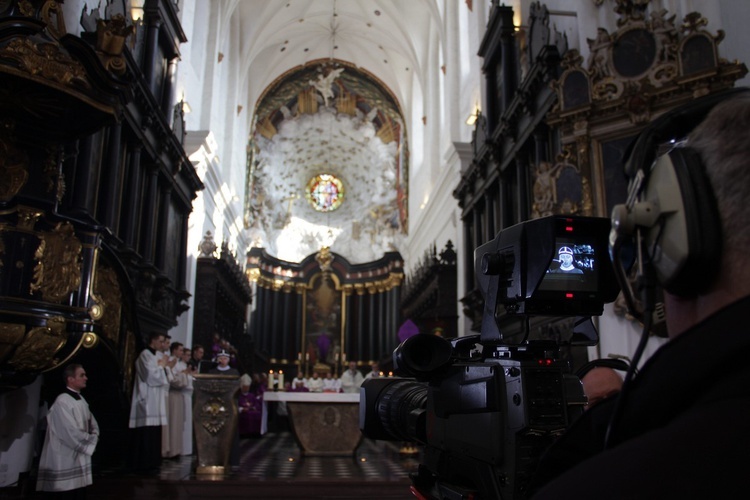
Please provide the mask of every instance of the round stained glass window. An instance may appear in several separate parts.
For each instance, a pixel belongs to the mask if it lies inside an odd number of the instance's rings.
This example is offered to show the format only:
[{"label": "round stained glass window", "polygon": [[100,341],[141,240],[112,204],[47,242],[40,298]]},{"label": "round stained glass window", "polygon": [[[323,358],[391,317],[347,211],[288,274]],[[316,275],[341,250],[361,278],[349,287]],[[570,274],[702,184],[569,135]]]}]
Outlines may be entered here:
[{"label": "round stained glass window", "polygon": [[342,204],[344,197],[344,187],[342,181],[334,175],[328,174],[319,174],[310,179],[307,185],[306,196],[308,200],[315,210],[322,212],[329,212],[335,210]]}]

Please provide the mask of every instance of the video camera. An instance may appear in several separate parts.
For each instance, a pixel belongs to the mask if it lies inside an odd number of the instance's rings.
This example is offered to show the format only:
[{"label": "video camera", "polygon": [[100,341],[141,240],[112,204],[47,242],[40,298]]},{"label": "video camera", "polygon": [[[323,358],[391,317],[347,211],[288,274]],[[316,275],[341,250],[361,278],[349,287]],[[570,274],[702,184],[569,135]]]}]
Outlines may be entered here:
[{"label": "video camera", "polygon": [[[589,317],[603,313],[603,304],[615,300],[619,290],[608,252],[609,219],[554,216],[521,223],[501,231],[495,239],[475,249],[476,278],[485,300],[481,334],[449,340],[431,335],[418,334],[404,341],[393,353],[394,369],[401,378],[372,378],[363,384],[360,395],[360,427],[366,438],[417,442],[424,445],[424,461],[411,477],[414,487],[426,498],[524,499],[540,453],[582,412],[586,400],[580,382],[560,355],[560,345],[591,345],[599,341]],[[576,317],[567,340],[528,340],[510,344],[500,331],[499,320],[513,317],[525,322],[527,330],[529,316]]]}]

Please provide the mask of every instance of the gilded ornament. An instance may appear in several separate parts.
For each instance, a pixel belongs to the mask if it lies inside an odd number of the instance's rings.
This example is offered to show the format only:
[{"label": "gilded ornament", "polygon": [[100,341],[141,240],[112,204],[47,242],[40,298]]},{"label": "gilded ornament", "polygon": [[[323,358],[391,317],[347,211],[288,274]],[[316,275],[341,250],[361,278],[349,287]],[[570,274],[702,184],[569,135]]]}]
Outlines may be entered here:
[{"label": "gilded ornament", "polygon": [[21,345],[17,349],[9,362],[15,369],[22,370],[37,371],[52,367],[56,362],[54,355],[66,344],[67,338],[64,330],[66,322],[62,317],[48,319],[47,326],[32,328]]},{"label": "gilded ornament", "polygon": [[47,193],[54,193],[58,202],[61,201],[64,193],[64,183],[62,174],[59,170],[57,162],[57,150],[55,146],[48,146],[46,151],[47,155],[44,161],[44,167],[43,171],[47,187]]},{"label": "gilded ornament", "polygon": [[20,207],[18,211],[18,219],[17,226],[19,230],[26,231],[33,231],[36,223],[39,219],[44,213],[44,212],[28,207]]},{"label": "gilded ornament", "polygon": [[21,324],[7,323],[0,323],[0,362],[4,362],[4,361],[16,346],[20,345],[25,334],[26,330],[25,325]]},{"label": "gilded ornament", "polygon": [[40,234],[41,242],[35,254],[36,264],[30,289],[31,293],[40,292],[43,298],[48,301],[57,302],[65,297],[79,286],[81,279],[81,255],[82,245],[75,235],[73,226],[69,222],[57,223],[55,230]]},{"label": "gilded ornament", "polygon": [[229,418],[229,410],[224,404],[220,398],[214,397],[203,404],[200,411],[200,418],[201,424],[210,434],[215,435],[225,426]]},{"label": "gilded ornament", "polygon": [[67,34],[61,5],[62,1],[47,0],[40,10],[41,19],[47,24],[47,30],[54,38],[58,39]]},{"label": "gilded ornament", "polygon": [[87,88],[91,87],[87,79],[85,70],[81,64],[62,52],[59,46],[53,43],[40,43],[36,46],[31,40],[24,38],[16,38],[0,51],[0,56],[16,61],[20,70],[27,72],[31,75],[40,77],[68,86],[75,86]]},{"label": "gilded ornament", "polygon": [[33,4],[28,0],[19,0],[18,5],[19,9],[22,15],[29,17],[33,17],[35,12]]},{"label": "gilded ornament", "polygon": [[98,345],[99,338],[94,332],[89,332],[84,334],[81,345],[85,348],[90,349]]},{"label": "gilded ornament", "polygon": [[116,74],[121,75],[125,73],[127,66],[125,60],[122,55],[126,42],[127,37],[131,35],[134,31],[134,25],[128,25],[124,15],[118,14],[109,19],[99,19],[97,22],[97,36],[96,49],[103,64],[108,70]]},{"label": "gilded ornament", "polygon": [[94,319],[100,322],[102,334],[116,345],[118,344],[121,318],[122,296],[117,277],[115,271],[111,268],[99,265],[97,269],[94,286],[97,305],[102,311],[101,317]]},{"label": "gilded ornament", "polygon": [[259,280],[260,276],[260,269],[258,268],[250,268],[246,270],[247,279],[251,282],[256,282]]},{"label": "gilded ornament", "polygon": [[0,138],[0,201],[8,202],[15,197],[28,180],[28,172],[29,158],[25,151],[17,148],[10,142]]},{"label": "gilded ornament", "polygon": [[329,247],[325,246],[324,245],[318,253],[315,258],[318,263],[320,268],[323,273],[331,272],[332,268],[331,266],[334,259]]}]

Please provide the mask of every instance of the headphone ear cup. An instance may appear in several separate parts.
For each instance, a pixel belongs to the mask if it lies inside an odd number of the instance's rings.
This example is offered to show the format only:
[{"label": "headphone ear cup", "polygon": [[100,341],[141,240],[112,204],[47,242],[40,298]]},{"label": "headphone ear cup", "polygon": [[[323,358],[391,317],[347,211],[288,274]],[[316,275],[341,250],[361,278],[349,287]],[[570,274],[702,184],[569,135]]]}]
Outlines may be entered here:
[{"label": "headphone ear cup", "polygon": [[706,288],[717,274],[721,255],[721,224],[717,205],[710,182],[697,152],[687,147],[679,147],[658,158],[649,176],[644,191],[646,199],[656,203],[664,218],[663,222],[650,229],[646,237],[647,247],[660,284],[671,294],[681,296],[693,296]]}]

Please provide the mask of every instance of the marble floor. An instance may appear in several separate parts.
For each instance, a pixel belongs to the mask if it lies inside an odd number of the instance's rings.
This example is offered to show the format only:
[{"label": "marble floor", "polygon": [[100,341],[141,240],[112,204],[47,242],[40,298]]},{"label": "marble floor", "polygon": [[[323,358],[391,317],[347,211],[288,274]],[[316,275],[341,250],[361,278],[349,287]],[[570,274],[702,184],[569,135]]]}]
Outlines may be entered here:
[{"label": "marble floor", "polygon": [[[117,469],[94,471],[94,483],[87,491],[88,500],[148,499],[175,500],[250,498],[255,499],[327,499],[336,500],[415,499],[410,490],[409,472],[416,472],[419,462],[419,454],[405,454],[398,443],[364,439],[353,456],[302,456],[292,434],[288,432],[279,432],[240,441],[240,465],[221,477],[195,475],[195,456],[184,456],[177,460],[163,460],[158,476],[150,477],[137,476]],[[48,498],[44,495],[32,494],[28,498],[39,499]]]}]

